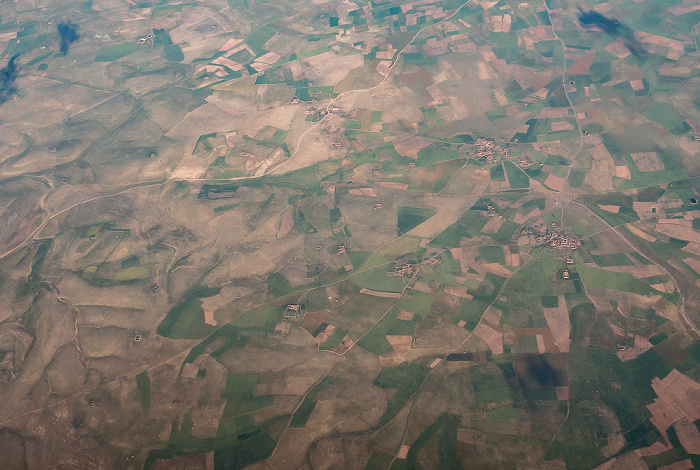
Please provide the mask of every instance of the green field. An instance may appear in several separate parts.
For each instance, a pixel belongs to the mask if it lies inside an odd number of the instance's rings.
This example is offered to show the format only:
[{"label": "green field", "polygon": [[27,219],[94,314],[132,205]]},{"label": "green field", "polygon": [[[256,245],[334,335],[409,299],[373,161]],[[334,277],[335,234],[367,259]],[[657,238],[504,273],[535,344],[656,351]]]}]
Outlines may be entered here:
[{"label": "green field", "polygon": [[[459,423],[459,415],[444,413],[431,424],[425,427],[416,440],[412,443],[403,466],[401,460],[395,460],[399,465],[386,466],[380,468],[401,468],[412,469],[422,468],[419,463],[419,459],[422,455],[421,451],[429,451],[436,448],[437,452],[437,463],[441,469],[459,469],[464,468],[464,463],[458,447],[458,443],[457,439]],[[364,470],[370,470],[370,466],[366,466]],[[436,447],[432,443],[437,443]]]},{"label": "green field", "polygon": [[330,307],[330,304],[328,298],[327,291],[325,287],[319,287],[308,292],[306,299],[306,308],[308,312],[313,312],[326,309]]},{"label": "green field", "polygon": [[581,187],[584,181],[586,174],[586,169],[573,168],[570,173],[568,181],[571,188],[577,188]]},{"label": "green field", "polygon": [[500,182],[505,181],[505,172],[502,164],[497,164],[497,165],[491,168],[490,170],[490,174],[491,180]]},{"label": "green field", "polygon": [[497,263],[505,266],[505,259],[504,250],[502,246],[479,246],[479,256],[484,259],[485,263]]},{"label": "green field", "polygon": [[535,209],[544,210],[546,202],[546,198],[534,198],[521,205],[519,211],[524,215],[528,214]]},{"label": "green field", "polygon": [[[407,290],[412,299],[399,299],[383,319],[373,326],[371,329],[357,344],[372,353],[379,356],[385,354],[391,353],[393,349],[385,336],[388,335],[413,335],[415,326],[419,320],[427,315],[434,300],[434,296],[419,291]],[[412,320],[400,320],[396,317],[404,310],[408,311],[414,314]]]},{"label": "green field", "polygon": [[[512,367],[512,363],[504,357],[504,361],[496,367],[492,364],[475,366],[470,372],[470,380],[476,394],[477,401],[477,405],[496,404],[506,405],[503,403],[510,400],[517,400],[519,397],[517,386],[511,379],[515,379],[515,374]],[[510,406],[501,406],[507,408]],[[494,411],[499,408],[493,408]]]},{"label": "green field", "polygon": [[306,424],[316,404],[316,396],[325,388],[335,382],[335,379],[331,377],[324,377],[323,379],[311,388],[300,405],[294,413],[289,426],[297,428],[302,427]]},{"label": "green field", "polygon": [[402,277],[392,276],[387,276],[386,272],[391,268],[387,266],[381,266],[377,268],[361,272],[352,276],[351,281],[361,288],[385,292],[393,292],[397,293],[402,292],[406,285]]},{"label": "green field", "polygon": [[282,297],[287,295],[293,291],[288,281],[282,274],[278,273],[273,273],[268,276],[266,280],[270,289],[270,290],[275,297]]},{"label": "green field", "polygon": [[494,238],[498,240],[507,244],[511,239],[516,230],[521,226],[515,222],[511,221],[505,221],[498,230],[494,236]]},{"label": "green field", "polygon": [[556,296],[541,296],[541,300],[543,308],[555,308],[559,307],[559,298]]},{"label": "green field", "polygon": [[631,180],[622,179],[615,181],[615,189],[622,190],[636,188],[646,188],[664,184],[671,181],[683,180],[688,178],[688,174],[684,166],[682,157],[676,149],[665,149],[658,152],[661,159],[664,165],[664,169],[659,171],[640,171],[637,167],[631,155],[624,155],[625,163],[630,170]]},{"label": "green field", "polygon": [[513,189],[528,188],[530,185],[529,180],[529,176],[522,170],[510,161],[507,160],[503,162],[510,186]]},{"label": "green field", "polygon": [[331,350],[341,342],[343,338],[347,335],[348,331],[343,329],[336,328],[326,340],[320,345],[320,350]]},{"label": "green field", "polygon": [[231,322],[231,325],[238,327],[245,330],[260,331],[265,331],[269,332],[273,331],[276,324],[279,320],[282,312],[280,307],[263,306],[250,310]]},{"label": "green field", "polygon": [[183,52],[179,45],[176,44],[164,45],[164,52],[165,56],[169,61],[178,62],[183,61],[185,57]]},{"label": "green field", "polygon": [[203,338],[210,334],[214,329],[214,327],[205,323],[204,312],[201,306],[203,302],[198,299],[194,293],[188,293],[179,303],[174,306],[158,326],[156,331],[159,335],[174,339],[198,339]]},{"label": "green field", "polygon": [[486,224],[488,219],[473,211],[467,211],[456,223],[450,226],[431,240],[430,246],[446,248],[459,247],[462,238],[471,238],[477,235]]},{"label": "green field", "polygon": [[583,283],[588,287],[592,287],[633,293],[641,295],[646,295],[655,292],[648,284],[627,273],[618,273],[585,266],[578,266],[577,268],[581,276]]},{"label": "green field", "polygon": [[624,253],[610,253],[612,254],[598,255],[591,255],[591,257],[596,264],[601,267],[622,266],[633,266],[634,262]]},{"label": "green field", "polygon": [[669,320],[656,314],[656,310],[652,308],[646,309],[633,305],[631,308],[631,317],[635,318],[654,321],[655,326],[661,326]]},{"label": "green field", "polygon": [[424,222],[434,215],[436,211],[428,209],[411,207],[398,207],[398,236],[403,235]]},{"label": "green field", "polygon": [[263,48],[266,42],[270,40],[278,31],[277,28],[270,25],[265,25],[254,29],[245,36],[245,42],[253,49],[256,54],[261,54],[266,52]]},{"label": "green field", "polygon": [[145,415],[148,416],[149,414],[151,402],[151,381],[147,371],[145,371],[136,375],[136,382],[141,398],[143,410]]},{"label": "green field", "polygon": [[501,385],[493,387],[484,390],[482,389],[479,390],[477,398],[477,404],[497,403],[505,401],[514,398],[511,388],[506,385]]},{"label": "green field", "polygon": [[253,412],[261,408],[264,408],[272,405],[274,401],[274,396],[255,396],[254,392],[258,379],[258,375],[231,375],[226,378],[225,389],[223,395],[227,400],[223,415],[224,419],[235,417],[244,414]]},{"label": "green field", "polygon": [[[588,197],[587,206],[594,212],[609,224],[613,226],[621,225],[639,220],[639,217],[632,207],[633,202],[631,197],[618,193],[608,193],[607,195],[601,196],[596,196]],[[615,213],[604,210],[599,207],[601,205],[606,205],[619,206],[619,212]]]},{"label": "green field", "polygon": [[379,422],[386,422],[398,412],[408,398],[416,392],[426,379],[429,371],[429,368],[406,362],[396,367],[383,367],[375,380],[374,385],[384,388],[396,389],[396,392],[389,402],[385,411]]},{"label": "green field", "polygon": [[452,318],[451,323],[456,324],[460,321],[466,321],[465,328],[471,330],[476,327],[481,317],[488,307],[497,297],[503,285],[506,281],[506,278],[495,275],[489,272],[476,290],[469,289],[467,292],[474,296],[472,300],[465,300],[460,303]]},{"label": "green field", "polygon": [[648,118],[660,124],[675,134],[682,134],[691,130],[690,126],[685,122],[683,117],[670,105],[663,103],[655,103],[643,114]]},{"label": "green field", "polygon": [[646,405],[656,397],[651,385],[651,380],[655,377],[663,378],[671,370],[653,350],[646,353],[636,359],[622,363],[610,350],[594,347],[589,350],[579,350],[570,359],[571,375],[570,414],[559,434],[558,439],[547,454],[546,459],[563,457],[570,468],[593,468],[605,460],[598,449],[605,444],[609,423],[599,414],[597,401],[601,400],[615,412],[630,449],[648,446],[652,442],[658,439],[658,433],[652,425],[648,425]]},{"label": "green field", "polygon": [[[439,162],[451,160],[459,158],[458,150],[453,146],[439,142],[437,142],[422,149],[418,152],[418,159],[416,163],[416,167],[429,167]],[[442,118],[437,117],[438,123]]]},{"label": "green field", "polygon": [[224,211],[229,211],[239,206],[241,204],[235,203],[230,203],[232,204],[227,204],[219,206],[218,206],[213,209],[215,213],[226,212]]},{"label": "green field", "polygon": [[140,46],[134,42],[129,43],[105,46],[101,48],[95,60],[97,62],[110,62],[126,56],[138,50]]},{"label": "green field", "polygon": [[203,353],[214,341],[223,340],[223,343],[209,354],[215,358],[232,348],[244,348],[250,338],[249,336],[241,334],[241,328],[230,324],[226,324],[217,329],[208,336],[201,342],[192,348],[183,363],[193,363],[195,359]]},{"label": "green field", "polygon": [[[432,281],[436,282],[439,286],[443,286],[447,284],[458,285],[457,279],[455,274],[461,273],[461,267],[459,261],[455,261],[452,257],[449,252],[445,252],[441,256],[443,263],[432,268],[432,273],[426,267],[424,269],[423,275],[419,277],[420,282],[428,283]],[[475,284],[471,287],[478,288],[478,281],[469,279],[466,285]]]},{"label": "green field", "polygon": [[522,413],[522,410],[514,407],[510,405],[506,406],[496,408],[489,409],[487,413],[487,421],[491,422],[518,419]]},{"label": "green field", "polygon": [[[570,364],[573,380],[571,387],[572,394],[570,398],[573,405],[579,403],[584,406],[591,400],[598,397],[617,414],[623,432],[636,436],[634,440],[627,440],[634,448],[649,445],[650,439],[656,439],[657,432],[639,427],[647,415],[646,405],[655,399],[656,395],[651,385],[652,379],[665,377],[671,369],[654,350],[650,350],[635,359],[623,363],[609,350],[593,346],[588,352],[572,358]],[[589,432],[595,431],[595,427],[588,426]],[[576,426],[575,420],[570,426]],[[611,383],[617,384],[614,388]]]},{"label": "green field", "polygon": [[106,287],[124,284],[128,284],[149,279],[151,275],[151,268],[147,265],[139,265],[128,261],[126,265],[122,264],[122,269],[114,270],[106,263],[102,265],[85,267],[80,276],[86,281],[92,285]]},{"label": "green field", "polygon": [[393,456],[378,451],[374,451],[371,456],[364,468],[364,470],[384,470],[389,468],[394,460]]},{"label": "green field", "polygon": [[503,291],[504,295],[549,296],[554,294],[549,278],[555,276],[557,269],[561,267],[561,262],[557,260],[549,253],[544,254],[520,268],[508,281]]},{"label": "green field", "polygon": [[271,455],[277,443],[252,422],[252,415],[236,418],[222,419],[216,437],[212,439],[199,439],[192,437],[193,422],[189,416],[180,428],[172,431],[165,448],[150,450],[144,466],[148,470],[156,459],[168,459],[176,455],[193,455],[214,452],[214,464],[216,469],[241,469],[255,462],[263,460]]}]

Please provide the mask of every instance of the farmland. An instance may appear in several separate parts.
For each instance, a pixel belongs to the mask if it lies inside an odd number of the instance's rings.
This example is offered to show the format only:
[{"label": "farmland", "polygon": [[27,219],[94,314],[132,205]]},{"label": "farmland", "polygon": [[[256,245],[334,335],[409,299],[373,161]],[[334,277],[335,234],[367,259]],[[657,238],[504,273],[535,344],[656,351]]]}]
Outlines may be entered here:
[{"label": "farmland", "polygon": [[700,76],[698,67],[700,11],[692,1],[594,2],[551,0],[545,2],[230,0],[65,3],[16,1],[0,3],[0,390],[2,468],[309,468],[688,468],[700,466],[700,211]]}]

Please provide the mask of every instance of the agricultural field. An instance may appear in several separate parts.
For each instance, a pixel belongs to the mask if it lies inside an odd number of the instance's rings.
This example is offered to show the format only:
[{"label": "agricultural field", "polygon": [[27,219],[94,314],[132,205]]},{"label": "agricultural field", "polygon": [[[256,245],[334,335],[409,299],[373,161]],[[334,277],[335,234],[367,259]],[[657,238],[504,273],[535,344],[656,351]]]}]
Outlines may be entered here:
[{"label": "agricultural field", "polygon": [[1,468],[395,469],[437,468],[700,469],[700,8],[693,0],[523,2],[452,0],[410,2],[353,0],[106,1],[54,2],[21,0],[0,3],[0,401]]}]

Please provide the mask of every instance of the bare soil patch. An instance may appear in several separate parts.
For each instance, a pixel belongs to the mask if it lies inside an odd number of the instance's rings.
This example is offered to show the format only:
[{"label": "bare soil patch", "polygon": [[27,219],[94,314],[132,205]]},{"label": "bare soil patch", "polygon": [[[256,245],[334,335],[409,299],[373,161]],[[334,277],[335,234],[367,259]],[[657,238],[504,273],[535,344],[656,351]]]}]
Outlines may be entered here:
[{"label": "bare soil patch", "polygon": [[588,75],[589,73],[590,67],[593,63],[595,55],[593,54],[587,54],[580,59],[576,62],[568,69],[568,73],[575,75]]},{"label": "bare soil patch", "polygon": [[474,330],[473,333],[483,341],[489,348],[493,354],[503,354],[503,334],[485,323],[481,321]]},{"label": "bare soil patch", "polygon": [[403,309],[397,317],[397,319],[406,321],[410,321],[413,319],[414,313],[404,310]]},{"label": "bare soil patch", "polygon": [[686,419],[682,419],[674,423],[673,427],[676,432],[681,443],[687,452],[691,454],[700,454],[700,433],[695,425]]},{"label": "bare soil patch", "polygon": [[545,185],[550,188],[557,191],[561,191],[562,188],[565,180],[561,177],[557,176],[553,174],[550,174],[545,181]]},{"label": "bare soil patch", "polygon": [[481,232],[487,234],[491,234],[496,233],[503,223],[503,219],[499,219],[494,217],[494,218],[489,219],[485,226],[482,228]]},{"label": "bare soil patch", "polygon": [[443,291],[448,294],[466,299],[470,300],[474,297],[466,292],[467,288],[462,286],[446,285]]},{"label": "bare soil patch", "polygon": [[401,297],[401,293],[382,292],[364,288],[360,290],[360,293],[379,297],[388,298],[399,298]]},{"label": "bare soil patch", "polygon": [[655,230],[656,231],[665,235],[700,244],[700,233],[692,228],[674,224],[657,223]]},{"label": "bare soil patch", "polygon": [[659,398],[655,399],[653,403],[647,406],[652,415],[651,421],[662,434],[675,422],[683,418],[692,422],[700,418],[700,385],[696,382],[674,369],[663,379],[656,378],[652,380],[652,387]]},{"label": "bare soil patch", "polygon": [[408,189],[408,184],[391,182],[376,182],[375,185],[376,185],[393,189],[402,190],[404,191]]},{"label": "bare soil patch", "polygon": [[567,121],[557,121],[559,122],[555,122],[551,123],[551,129],[553,132],[574,130],[574,125]]},{"label": "bare soil patch", "polygon": [[641,172],[650,171],[659,171],[664,170],[664,166],[657,152],[643,152],[639,153],[632,153],[631,155],[636,165]]},{"label": "bare soil patch", "polygon": [[615,166],[615,174],[617,177],[630,180],[631,179],[631,175],[630,171],[628,167],[623,165],[624,166]]},{"label": "bare soil patch", "polygon": [[569,396],[569,386],[556,386],[555,389],[557,395],[557,399],[560,400],[568,400]]},{"label": "bare soil patch", "polygon": [[629,223],[626,227],[634,234],[647,241],[651,243],[652,243],[657,240],[657,238],[650,235],[635,226]]},{"label": "bare soil patch", "polygon": [[563,295],[559,295],[559,307],[555,308],[543,308],[544,313],[547,324],[554,338],[556,345],[560,352],[569,352],[569,347],[571,340],[569,339],[570,331],[570,323],[568,310],[566,306],[566,301]]},{"label": "bare soil patch", "polygon": [[624,58],[630,55],[631,53],[624,43],[622,39],[618,38],[613,42],[607,45],[604,50],[611,53],[619,58]]},{"label": "bare soil patch", "polygon": [[599,205],[599,208],[608,212],[614,213],[615,214],[619,213],[620,207],[621,206],[613,205]]},{"label": "bare soil patch", "polygon": [[325,330],[318,334],[315,339],[316,342],[319,346],[324,343],[333,332],[335,330],[335,326],[333,325],[328,325],[325,329]]},{"label": "bare soil patch", "polygon": [[365,196],[376,197],[376,192],[374,188],[357,188],[347,191],[351,194],[356,195],[361,195]]},{"label": "bare soil patch", "polygon": [[413,339],[411,335],[386,335],[386,339],[391,345],[394,351],[406,351],[411,349],[412,339]]},{"label": "bare soil patch", "polygon": [[410,157],[416,159],[418,158],[418,152],[422,149],[428,146],[434,142],[434,140],[426,137],[418,136],[412,136],[407,138],[394,141],[393,144],[395,149],[401,156]]}]

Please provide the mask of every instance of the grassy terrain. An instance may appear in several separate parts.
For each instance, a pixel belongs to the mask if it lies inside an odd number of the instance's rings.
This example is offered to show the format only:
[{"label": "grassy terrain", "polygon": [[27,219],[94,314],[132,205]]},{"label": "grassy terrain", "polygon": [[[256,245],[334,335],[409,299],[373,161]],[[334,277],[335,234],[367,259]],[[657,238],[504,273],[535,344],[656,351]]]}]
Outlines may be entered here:
[{"label": "grassy terrain", "polygon": [[[385,335],[413,335],[415,326],[421,318],[425,317],[429,312],[434,299],[433,295],[417,291],[407,290],[410,299],[399,299],[383,319],[376,324],[372,328],[357,344],[377,356],[392,352],[393,350],[390,344],[386,339]],[[409,321],[397,319],[398,315],[404,310],[413,313],[413,318]]]},{"label": "grassy terrain", "polygon": [[347,335],[348,331],[343,329],[335,329],[331,335],[321,344],[320,349],[323,350],[331,350],[341,342],[343,338]]},{"label": "grassy terrain", "polygon": [[174,44],[164,45],[164,52],[165,56],[169,61],[178,62],[183,61],[185,57],[183,52],[179,45]]},{"label": "grassy terrain", "polygon": [[97,62],[111,62],[126,56],[138,50],[140,46],[134,42],[122,44],[105,46],[101,48],[95,60]]},{"label": "grassy terrain", "polygon": [[641,295],[646,295],[655,292],[648,284],[627,273],[618,273],[585,266],[578,266],[577,268],[581,276],[583,283],[588,287],[594,287],[633,293]]},{"label": "grassy terrain", "polygon": [[633,266],[634,262],[624,253],[610,253],[612,254],[598,255],[591,255],[591,257],[596,264],[601,267],[622,266]]},{"label": "grassy terrain", "polygon": [[431,240],[430,245],[435,247],[448,248],[459,246],[462,238],[471,238],[477,235],[486,224],[488,220],[486,217],[481,216],[478,212],[470,210],[460,217],[456,223],[450,226]]},{"label": "grassy terrain", "polygon": [[303,427],[306,423],[311,415],[316,404],[316,396],[326,387],[334,383],[335,380],[331,377],[324,377],[321,381],[314,386],[306,395],[304,399],[292,416],[290,424],[291,427]]},{"label": "grassy terrain", "polygon": [[282,310],[278,307],[262,306],[250,310],[231,322],[231,325],[238,327],[245,330],[258,331],[265,331],[269,332],[273,331],[276,324],[281,316]]},{"label": "grassy terrain", "polygon": [[[199,439],[192,437],[193,422],[190,418],[182,424],[180,429],[172,432],[165,448],[150,451],[143,468],[149,469],[156,459],[168,459],[176,455],[193,455],[214,452],[214,463],[216,469],[240,469],[253,463],[267,458],[275,448],[276,442],[256,426],[241,420],[230,419],[223,420],[216,437],[212,439]],[[246,432],[237,433],[238,429]]]},{"label": "grassy terrain", "polygon": [[405,362],[400,365],[395,367],[383,367],[374,382],[375,385],[384,388],[396,389],[396,392],[389,402],[385,411],[379,422],[386,422],[399,410],[410,396],[415,393],[425,380],[430,369],[411,363]]},{"label": "grassy terrain", "polygon": [[528,188],[530,184],[529,183],[529,176],[513,163],[507,160],[503,162],[510,186],[513,189]]},{"label": "grassy terrain", "polygon": [[643,114],[648,118],[660,124],[675,134],[681,134],[690,130],[690,126],[686,123],[681,115],[670,105],[663,103],[655,103]]},{"label": "grassy terrain", "polygon": [[[682,303],[692,319],[700,314],[694,283],[700,276],[692,243],[652,232],[659,216],[691,220],[700,210],[700,177],[692,126],[700,121],[696,41],[700,11],[675,15],[692,1],[643,1],[496,3],[367,1],[333,2],[248,0],[114,3],[10,2],[0,10],[2,138],[0,144],[0,261],[0,296],[6,320],[0,329],[0,357],[4,396],[1,468],[91,467],[96,454],[146,468],[205,468],[314,467],[384,469],[593,468],[658,441],[671,445],[666,452],[640,458],[653,469],[686,459],[700,467],[700,457],[688,454],[672,427],[666,440],[649,419],[648,405],[657,398],[651,383],[674,369],[700,382],[700,347],[674,312]],[[547,309],[559,309],[570,320],[570,353],[539,352],[538,338],[551,346]],[[552,230],[552,221],[578,233],[584,246],[568,251],[530,242],[528,231]],[[650,341],[654,347],[623,363],[620,343],[619,328]],[[473,335],[487,311],[504,349]],[[288,304],[298,302],[304,317],[287,332],[276,331]],[[607,223],[671,270],[671,278],[626,245]],[[47,410],[62,402],[67,411],[24,414],[28,404],[10,397],[17,388],[29,391],[30,410]],[[549,175],[568,179],[568,195],[541,188]],[[73,18],[77,42],[61,44],[66,18]],[[358,344],[341,355],[331,352],[347,336]],[[611,51],[620,36],[631,53],[621,58]],[[630,223],[656,237],[653,243],[632,234]],[[430,239],[408,234],[423,225],[436,234]],[[331,324],[335,330],[319,345],[314,339]],[[393,276],[405,263],[412,266],[412,275]],[[629,169],[630,179],[618,177],[613,165]],[[520,266],[506,265],[510,253],[519,253]],[[611,450],[619,428],[625,447]],[[518,157],[533,160],[527,171],[517,164]],[[595,26],[616,22],[607,34]],[[514,221],[540,211],[523,224]],[[395,457],[405,443],[408,455]]]},{"label": "grassy terrain", "polygon": [[467,291],[473,296],[473,300],[465,300],[461,302],[454,315],[451,321],[455,324],[462,320],[466,321],[465,328],[472,330],[478,323],[481,317],[488,307],[496,298],[501,288],[505,282],[506,278],[489,273],[487,273],[484,279],[477,289]]},{"label": "grassy terrain", "polygon": [[393,292],[397,293],[403,291],[406,284],[402,277],[391,276],[387,276],[386,272],[391,268],[387,267],[380,267],[362,272],[352,276],[351,281],[361,288],[366,288],[372,290],[387,292]]},{"label": "grassy terrain", "polygon": [[244,414],[253,412],[261,408],[267,407],[272,405],[274,400],[274,396],[255,396],[254,392],[258,379],[258,375],[231,375],[226,378],[225,389],[223,395],[227,400],[223,415],[223,419],[232,418]]},{"label": "grassy terrain", "polygon": [[561,266],[561,262],[557,260],[549,253],[544,253],[543,255],[521,267],[509,280],[504,290],[504,295],[518,295],[549,296],[554,294],[550,282],[550,278],[556,274],[557,270]]},{"label": "grassy terrain", "polygon": [[445,413],[439,417],[435,422],[425,427],[425,428],[411,446],[404,462],[397,460],[398,465],[391,466],[391,468],[420,468],[418,463],[420,452],[431,452],[427,450],[432,448],[431,443],[437,440],[437,462],[442,469],[458,469],[463,468],[463,460],[458,448],[458,443],[457,438],[459,423],[459,416]]},{"label": "grassy terrain", "polygon": [[398,236],[402,235],[407,232],[416,227],[427,220],[437,212],[435,211],[426,209],[411,207],[398,207]]},{"label": "grassy terrain", "polygon": [[144,371],[136,376],[136,381],[137,387],[140,393],[144,413],[147,417],[149,414],[151,402],[151,381],[148,374],[148,371]]},{"label": "grassy terrain", "polygon": [[479,246],[479,256],[484,259],[485,263],[497,263],[505,266],[505,258],[504,251],[502,246]]},{"label": "grassy terrain", "polygon": [[192,293],[188,293],[179,303],[174,306],[163,320],[157,327],[156,331],[159,335],[174,339],[196,339],[203,338],[213,331],[214,327],[204,322],[204,312],[201,306],[202,302]]},{"label": "grassy terrain", "polygon": [[529,213],[536,208],[542,210],[545,208],[546,198],[535,198],[528,201],[520,206],[520,212],[525,215]]},{"label": "grassy terrain", "polygon": [[282,297],[288,295],[292,290],[288,280],[280,273],[273,273],[268,276],[266,280],[270,289],[272,293],[275,297]]},{"label": "grassy terrain", "polygon": [[210,355],[215,358],[221,355],[232,348],[244,348],[250,337],[241,333],[241,329],[231,324],[226,324],[217,329],[198,344],[192,348],[183,363],[193,363],[195,359],[205,351],[214,341],[222,339],[224,340],[223,344],[211,352]]}]

